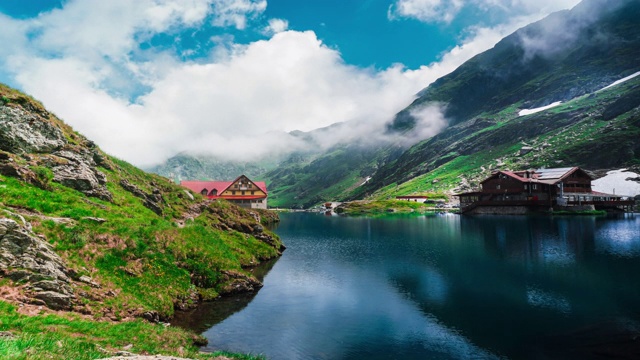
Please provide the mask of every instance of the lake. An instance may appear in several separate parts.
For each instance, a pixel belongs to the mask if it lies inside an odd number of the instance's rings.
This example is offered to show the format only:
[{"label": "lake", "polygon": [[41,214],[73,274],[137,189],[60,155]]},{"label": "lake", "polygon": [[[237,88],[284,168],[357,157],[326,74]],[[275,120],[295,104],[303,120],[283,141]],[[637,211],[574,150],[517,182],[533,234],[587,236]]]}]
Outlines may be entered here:
[{"label": "lake", "polygon": [[254,270],[265,286],[256,294],[224,299],[177,316],[176,324],[194,329],[209,339],[209,350],[219,349],[236,352],[262,354],[272,359],[594,359],[613,356],[640,357],[640,216],[629,214],[612,217],[580,216],[482,216],[472,217],[447,214],[431,216],[402,216],[379,218],[329,216],[306,213],[281,214],[281,222],[276,231],[288,248],[282,257]]}]

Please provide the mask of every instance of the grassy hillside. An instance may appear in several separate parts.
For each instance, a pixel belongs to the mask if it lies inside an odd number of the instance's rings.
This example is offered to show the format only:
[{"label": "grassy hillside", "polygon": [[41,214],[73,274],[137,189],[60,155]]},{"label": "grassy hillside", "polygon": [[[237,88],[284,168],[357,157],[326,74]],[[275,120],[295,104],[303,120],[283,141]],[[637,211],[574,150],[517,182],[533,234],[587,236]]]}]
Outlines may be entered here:
[{"label": "grassy hillside", "polygon": [[[0,217],[9,218],[27,227],[22,231],[44,239],[62,259],[70,278],[71,302],[64,308],[75,315],[52,315],[35,295],[39,290],[32,284],[35,275],[17,282],[9,279],[20,269],[10,268],[2,269],[3,299],[13,304],[0,303],[0,330],[11,331],[13,336],[0,338],[0,358],[11,358],[54,358],[96,358],[108,354],[98,348],[117,349],[132,343],[131,352],[148,353],[162,352],[178,355],[195,355],[197,350],[192,343],[193,336],[183,331],[137,320],[130,324],[110,325],[102,322],[118,322],[144,318],[153,322],[168,321],[176,308],[186,308],[226,293],[254,290],[261,286],[246,267],[277,256],[282,249],[279,239],[255,220],[259,215],[263,223],[274,221],[273,215],[265,212],[249,212],[226,202],[207,201],[196,194],[190,194],[163,177],[146,173],[123,161],[110,157],[47,111],[36,101],[10,88],[0,85],[0,133],[5,139],[0,146]],[[12,132],[26,128],[25,137],[11,137]],[[157,335],[147,339],[135,329]],[[34,319],[18,313],[36,314]],[[98,183],[92,180],[93,173],[98,177]],[[50,143],[37,143],[45,138]],[[94,331],[81,330],[92,327]]]},{"label": "grassy hillside", "polygon": [[[513,106],[492,116],[486,114],[450,128],[440,134],[413,147],[395,161],[384,166],[368,184],[355,190],[349,197],[360,198],[370,192],[372,199],[430,191],[463,191],[477,188],[480,182],[496,169],[517,169],[576,166],[594,170],[624,167],[640,168],[640,105],[640,76],[627,82],[601,92],[583,96],[546,111],[526,116],[519,116]],[[522,155],[520,151],[524,147],[532,148],[532,152]]]}]

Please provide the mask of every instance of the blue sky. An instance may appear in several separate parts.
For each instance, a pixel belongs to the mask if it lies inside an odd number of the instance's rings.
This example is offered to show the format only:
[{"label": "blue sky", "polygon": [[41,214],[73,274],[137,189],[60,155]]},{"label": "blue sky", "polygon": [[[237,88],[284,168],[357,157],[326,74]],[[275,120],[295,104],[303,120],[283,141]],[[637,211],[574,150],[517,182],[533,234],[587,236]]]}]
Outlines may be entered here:
[{"label": "blue sky", "polygon": [[[326,0],[305,1],[293,0],[270,0],[264,12],[251,25],[266,25],[266,20],[271,18],[286,19],[289,24],[289,29],[303,31],[312,29],[323,43],[340,51],[345,62],[351,64],[364,67],[373,66],[377,68],[385,68],[395,63],[401,63],[410,68],[415,68],[434,61],[445,52],[457,45],[465,33],[465,29],[470,26],[488,26],[497,24],[507,16],[506,11],[484,13],[470,8],[449,23],[433,22],[426,22],[413,18],[403,18],[389,19],[388,13],[392,2],[388,0],[366,0],[362,1]],[[229,34],[235,37],[236,41],[247,43],[266,38],[258,26],[240,30],[230,27],[204,27],[194,33],[193,30],[177,35],[182,38],[185,47],[193,48],[206,42],[211,36]],[[35,17],[40,13],[63,7],[64,0],[32,0],[26,1],[0,0],[0,12],[16,18],[26,18]],[[174,46],[175,33],[159,35],[149,46]]]},{"label": "blue sky", "polygon": [[[44,105],[110,153],[140,165],[152,165],[183,150],[225,156],[247,159],[288,152],[306,146],[285,132],[298,129],[308,131],[339,122],[349,123],[349,128],[322,140],[323,145],[363,137],[377,139],[392,116],[411,102],[417,92],[477,54],[489,48],[507,34],[554,11],[571,8],[579,0],[302,0],[65,0],[0,0],[0,81],[25,91],[42,101]],[[421,110],[422,138],[438,133],[446,122],[437,108]]]}]

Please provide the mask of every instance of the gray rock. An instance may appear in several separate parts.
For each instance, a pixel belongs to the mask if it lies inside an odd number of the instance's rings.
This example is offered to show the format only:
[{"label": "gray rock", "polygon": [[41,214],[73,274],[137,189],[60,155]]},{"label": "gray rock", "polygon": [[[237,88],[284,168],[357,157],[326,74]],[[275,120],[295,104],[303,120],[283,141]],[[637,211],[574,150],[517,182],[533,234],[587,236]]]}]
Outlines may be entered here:
[{"label": "gray rock", "polygon": [[102,224],[103,223],[107,222],[108,220],[103,218],[95,217],[84,217],[81,219],[86,220],[87,220]]},{"label": "gray rock", "polygon": [[0,331],[0,339],[6,339],[4,340],[10,339],[14,339],[15,337],[15,336],[12,332],[8,331]]},{"label": "gray rock", "polygon": [[143,313],[142,317],[147,320],[153,323],[159,323],[160,321],[160,317],[157,311],[148,311]]},{"label": "gray rock", "polygon": [[41,300],[50,308],[56,310],[67,310],[71,309],[72,301],[72,296],[52,291],[44,291],[35,294],[35,298]]},{"label": "gray rock", "polygon": [[66,161],[61,161],[61,163],[51,168],[54,174],[53,181],[57,182],[63,185],[77,190],[88,196],[95,197],[111,202],[113,198],[112,195],[105,186],[107,179],[105,174],[96,169],[96,164],[90,154],[83,154],[65,150],[59,151],[53,154]]},{"label": "gray rock", "polygon": [[0,149],[16,154],[33,153],[48,153],[61,148],[67,143],[62,131],[50,122],[42,118],[19,107],[2,106],[0,109]]},{"label": "gray rock", "polygon": [[183,190],[184,192],[190,200],[193,200],[191,201],[195,200],[195,198],[191,193],[191,192],[187,190]]},{"label": "gray rock", "polygon": [[94,281],[93,280],[91,277],[85,275],[78,277],[78,281],[88,284],[93,287],[96,288],[100,288],[100,285]]},{"label": "gray rock", "polygon": [[533,148],[528,146],[525,146],[521,148],[519,152],[519,155],[522,156],[527,154],[534,150]]},{"label": "gray rock", "polygon": [[69,309],[74,298],[73,290],[69,284],[70,280],[67,274],[71,273],[66,267],[62,259],[56,254],[48,243],[11,219],[0,218],[0,273],[14,281],[27,282],[32,291],[36,291],[34,303],[43,303],[53,309]]},{"label": "gray rock", "polygon": [[143,191],[136,186],[125,179],[121,179],[120,184],[124,189],[132,194],[137,197],[143,199],[143,205],[162,217],[163,211],[162,206],[159,204],[164,201],[159,190],[155,188],[152,194],[148,194]]}]

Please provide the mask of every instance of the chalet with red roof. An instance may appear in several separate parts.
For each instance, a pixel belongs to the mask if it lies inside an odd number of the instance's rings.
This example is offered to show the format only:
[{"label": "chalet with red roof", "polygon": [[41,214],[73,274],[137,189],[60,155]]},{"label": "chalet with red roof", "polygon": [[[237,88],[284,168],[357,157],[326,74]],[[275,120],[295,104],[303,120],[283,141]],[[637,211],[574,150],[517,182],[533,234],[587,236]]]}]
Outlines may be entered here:
[{"label": "chalet with red roof", "polygon": [[181,181],[180,185],[196,193],[198,193],[210,199],[217,199],[221,198],[233,203],[244,208],[248,208],[267,209],[267,200],[268,194],[265,182],[254,182],[244,175],[243,175],[232,181]]},{"label": "chalet with red roof", "polygon": [[461,213],[524,213],[532,211],[565,210],[599,210],[622,211],[630,210],[634,203],[633,199],[620,195],[600,193],[592,190],[591,186],[592,176],[578,167],[560,168],[517,171],[497,171],[482,182],[480,191],[459,194]]}]

